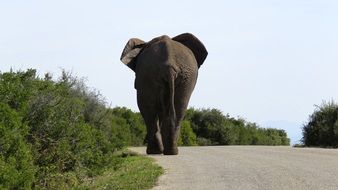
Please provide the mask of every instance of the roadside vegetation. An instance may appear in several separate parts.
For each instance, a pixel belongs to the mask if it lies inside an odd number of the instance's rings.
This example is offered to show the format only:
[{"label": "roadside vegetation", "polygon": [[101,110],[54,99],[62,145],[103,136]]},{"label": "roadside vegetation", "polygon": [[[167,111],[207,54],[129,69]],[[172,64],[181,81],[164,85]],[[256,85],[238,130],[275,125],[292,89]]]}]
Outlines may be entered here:
[{"label": "roadside vegetation", "polygon": [[303,127],[303,137],[302,141],[304,146],[311,147],[315,147],[338,148],[338,104],[333,101],[326,102],[324,101],[321,105],[317,106],[313,113],[310,115],[309,120]]},{"label": "roadside vegetation", "polygon": [[[52,80],[50,75],[46,74],[44,78],[39,78],[34,70],[0,73],[0,189],[65,189],[74,188],[85,184],[98,176],[104,175],[108,168],[114,168],[109,172],[118,173],[129,164],[142,163],[145,168],[150,170],[157,175],[144,175],[143,181],[152,184],[162,170],[158,167],[150,166],[150,160],[144,157],[136,156],[132,158],[119,156],[118,151],[129,145],[142,145],[145,134],[144,124],[139,114],[124,108],[118,108],[110,109],[100,94],[87,88],[83,81],[63,72],[61,77],[56,81]],[[135,184],[136,180],[130,180],[129,185]],[[141,170],[127,169],[137,173]],[[129,175],[123,175],[127,179]]]},{"label": "roadside vegetation", "polygon": [[249,122],[243,119],[230,117],[228,114],[224,115],[220,110],[214,109],[198,109],[190,108],[187,112],[182,128],[181,134],[182,142],[188,142],[182,145],[255,145],[290,145],[290,140],[284,130],[269,128],[260,128],[257,124]]},{"label": "roadside vegetation", "polygon": [[163,173],[163,169],[154,163],[153,158],[137,156],[137,154],[130,152],[124,152],[120,154],[119,158],[116,163],[112,166],[106,168],[104,172],[100,175],[84,182],[78,189],[121,189],[132,190],[149,189],[154,186],[155,186],[157,178]]},{"label": "roadside vegetation", "polygon": [[[153,164],[152,159],[134,155],[120,153],[126,146],[143,146],[145,142],[146,128],[140,114],[123,107],[111,108],[99,93],[87,87],[83,80],[77,78],[64,71],[59,79],[53,80],[50,74],[40,77],[36,74],[36,70],[31,69],[26,71],[13,71],[0,73],[0,189],[95,189],[99,188],[124,189],[136,189],[149,188],[154,185],[158,176],[163,172],[161,168]],[[209,145],[290,145],[285,131],[276,129],[265,129],[239,118],[233,118],[228,115],[224,115],[217,109],[195,109],[191,108],[187,112],[186,117],[182,124],[179,144],[184,146]]]}]

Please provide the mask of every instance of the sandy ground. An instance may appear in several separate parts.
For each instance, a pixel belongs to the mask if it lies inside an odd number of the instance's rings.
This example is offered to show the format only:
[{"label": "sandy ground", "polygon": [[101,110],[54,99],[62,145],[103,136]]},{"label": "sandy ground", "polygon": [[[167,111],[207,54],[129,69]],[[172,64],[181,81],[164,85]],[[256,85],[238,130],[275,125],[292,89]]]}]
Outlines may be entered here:
[{"label": "sandy ground", "polygon": [[[158,185],[153,189],[165,189],[188,190],[205,189],[209,190],[218,189],[225,189],[234,190],[238,189],[249,190],[266,190],[281,189],[290,190],[294,189],[315,190],[323,189],[330,190],[338,190],[338,149],[299,148],[264,146],[213,146],[211,147],[179,147],[179,155],[175,156],[162,156],[164,155],[151,156],[160,165],[165,169],[165,174],[159,178]],[[129,148],[141,154],[145,154],[145,147]]]}]

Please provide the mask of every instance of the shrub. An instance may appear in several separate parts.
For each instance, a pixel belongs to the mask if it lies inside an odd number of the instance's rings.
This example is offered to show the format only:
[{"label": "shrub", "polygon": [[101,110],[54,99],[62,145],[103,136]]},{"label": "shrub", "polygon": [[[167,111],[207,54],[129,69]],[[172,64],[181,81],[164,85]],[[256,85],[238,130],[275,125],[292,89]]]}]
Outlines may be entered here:
[{"label": "shrub", "polygon": [[36,71],[31,69],[26,71],[0,73],[0,169],[0,188],[23,188],[28,189],[32,187],[40,189],[70,188],[87,178],[101,173],[106,166],[112,163],[112,154],[125,146],[134,144],[141,145],[143,141],[143,136],[146,131],[139,114],[126,109],[110,109],[99,93],[88,89],[83,80],[78,79],[63,71],[61,76],[57,81],[53,81],[48,73],[43,80],[36,76]]},{"label": "shrub", "polygon": [[36,94],[37,89],[38,85],[37,83],[39,82],[36,78],[36,70],[30,69],[25,72],[19,71],[15,73],[14,72],[0,73],[0,101],[6,104],[13,109],[17,111],[23,111],[25,110],[30,99],[34,94]]},{"label": "shrub", "polygon": [[208,139],[201,137],[197,137],[196,139],[197,145],[202,146],[208,146],[212,145],[212,141],[209,139]]},{"label": "shrub", "polygon": [[197,145],[196,136],[191,127],[189,121],[183,121],[181,125],[180,134],[178,141],[178,145],[183,146],[195,146]]},{"label": "shrub", "polygon": [[0,102],[0,189],[30,189],[34,181],[35,168],[33,164],[32,154],[29,145],[24,141],[28,131],[27,126],[21,123],[20,119],[17,113],[6,104]]},{"label": "shrub", "polygon": [[310,146],[333,147],[338,147],[338,105],[333,101],[329,102],[324,102],[319,106],[317,106],[314,112],[310,115],[308,123],[303,126],[303,137],[302,141],[305,146]]},{"label": "shrub", "polygon": [[196,110],[192,108],[187,111],[185,119],[190,122],[193,130],[197,137],[197,143],[200,145],[289,145],[290,141],[285,131],[271,128],[263,129],[265,128],[260,128],[254,123],[247,122],[243,119],[239,118],[238,119],[231,117],[227,114],[228,115],[223,115],[221,111],[216,109],[206,109]]},{"label": "shrub", "polygon": [[127,145],[132,146],[142,146],[144,143],[144,139],[146,135],[146,128],[142,117],[140,113],[134,112],[124,107],[116,107],[112,109],[112,114],[119,118],[123,118],[125,121],[126,125],[120,126],[124,128],[125,129],[121,131],[128,130],[129,130],[130,138],[130,142],[127,142]]}]

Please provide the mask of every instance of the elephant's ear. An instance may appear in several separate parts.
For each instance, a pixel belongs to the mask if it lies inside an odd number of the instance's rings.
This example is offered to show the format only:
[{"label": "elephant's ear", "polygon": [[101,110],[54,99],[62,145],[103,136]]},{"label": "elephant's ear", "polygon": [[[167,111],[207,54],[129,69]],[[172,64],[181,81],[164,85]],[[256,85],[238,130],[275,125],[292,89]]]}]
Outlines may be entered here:
[{"label": "elephant's ear", "polygon": [[131,38],[126,44],[121,56],[120,59],[122,62],[134,71],[135,71],[135,67],[136,67],[134,58],[139,54],[145,44],[145,42],[139,39],[135,38]]},{"label": "elephant's ear", "polygon": [[190,49],[193,53],[198,64],[198,68],[199,67],[202,65],[206,58],[208,54],[208,53],[205,47],[201,41],[196,37],[193,35],[189,33],[184,33],[182,34],[177,36],[171,39],[173,40],[181,43]]}]

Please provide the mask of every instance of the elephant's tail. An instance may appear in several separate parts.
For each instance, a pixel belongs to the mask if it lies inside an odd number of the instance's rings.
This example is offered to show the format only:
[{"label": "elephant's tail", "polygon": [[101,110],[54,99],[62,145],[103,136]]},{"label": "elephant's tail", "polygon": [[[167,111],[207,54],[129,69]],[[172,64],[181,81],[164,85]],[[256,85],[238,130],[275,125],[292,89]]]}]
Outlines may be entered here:
[{"label": "elephant's tail", "polygon": [[172,129],[175,129],[176,120],[175,101],[175,75],[173,70],[170,70],[169,74],[167,78],[167,88],[166,90],[162,90],[160,99],[161,103],[162,111],[164,117],[162,118],[166,121],[163,122],[167,123],[164,125],[170,125]]},{"label": "elephant's tail", "polygon": [[[174,129],[176,126],[176,119],[175,102],[175,79],[174,74],[170,73],[169,86],[169,112],[170,124]],[[175,72],[173,71],[172,71],[170,72]]]}]

